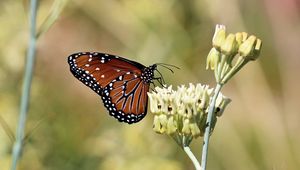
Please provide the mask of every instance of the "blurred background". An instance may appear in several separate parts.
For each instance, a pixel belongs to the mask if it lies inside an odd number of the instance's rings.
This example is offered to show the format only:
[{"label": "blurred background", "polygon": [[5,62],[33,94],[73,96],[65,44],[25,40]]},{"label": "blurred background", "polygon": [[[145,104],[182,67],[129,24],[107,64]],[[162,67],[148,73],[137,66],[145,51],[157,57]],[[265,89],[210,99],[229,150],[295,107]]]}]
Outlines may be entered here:
[{"label": "blurred background", "polygon": [[[66,60],[68,55],[82,51],[97,51],[120,55],[147,65],[159,62],[173,64],[181,68],[173,74],[161,68],[166,81],[174,86],[191,83],[201,83],[215,86],[213,72],[205,70],[206,57],[211,47],[211,41],[216,24],[225,24],[228,32],[245,31],[262,39],[263,46],[260,58],[244,67],[224,88],[222,93],[231,98],[232,102],[218,122],[210,141],[209,152],[208,169],[213,170],[230,169],[249,170],[258,169],[291,170],[300,168],[300,89],[300,80],[299,76],[300,66],[300,3],[296,0],[260,0],[248,1],[230,0],[226,1],[218,0],[211,1],[207,0],[150,0],[100,0],[94,1],[74,0],[67,3],[58,18],[49,30],[39,37],[37,45],[37,57],[26,129],[27,138],[19,166],[19,170],[91,170],[95,169],[102,170],[174,170],[193,169],[193,165],[185,154],[170,137],[154,133],[152,129],[153,115],[149,115],[139,123],[132,125],[122,124],[107,114],[99,97],[72,76]],[[0,170],[10,169],[11,152],[18,119],[20,98],[28,39],[28,1],[1,0],[0,5],[0,160]],[[42,0],[38,10],[38,27],[42,24],[51,10],[53,0]],[[202,137],[192,142],[191,147],[198,159],[200,159],[202,144]]]}]

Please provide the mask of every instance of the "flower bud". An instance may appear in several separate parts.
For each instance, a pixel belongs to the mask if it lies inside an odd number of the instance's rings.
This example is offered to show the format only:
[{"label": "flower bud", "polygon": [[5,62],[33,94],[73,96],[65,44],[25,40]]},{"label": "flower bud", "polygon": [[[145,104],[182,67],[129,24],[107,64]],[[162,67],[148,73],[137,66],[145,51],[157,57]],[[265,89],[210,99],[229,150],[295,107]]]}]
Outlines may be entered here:
[{"label": "flower bud", "polygon": [[193,137],[197,138],[196,137],[200,136],[200,130],[196,123],[191,123],[190,126],[191,133],[193,136]]},{"label": "flower bud", "polygon": [[221,46],[224,42],[226,37],[226,29],[224,25],[216,25],[215,31],[212,41],[213,47],[214,47],[219,50]]},{"label": "flower bud", "polygon": [[214,48],[212,48],[209,53],[207,57],[206,68],[207,69],[211,68],[209,69],[214,70],[217,65],[218,61],[219,62],[221,55],[221,53]]},{"label": "flower bud", "polygon": [[253,36],[251,36],[239,46],[239,50],[238,50],[240,55],[244,57],[249,56],[251,56],[254,48],[255,46],[256,37],[252,35]]},{"label": "flower bud", "polygon": [[219,109],[217,110],[215,110],[216,116],[220,117],[220,115],[221,117],[226,107],[231,101],[232,100],[222,95],[219,95],[217,98],[215,107]]},{"label": "flower bud", "polygon": [[253,51],[253,55],[248,58],[251,60],[256,60],[258,57],[260,53],[261,49],[262,43],[260,39],[256,39],[256,43],[254,48]]},{"label": "flower bud", "polygon": [[244,42],[248,37],[248,33],[244,32],[242,32],[242,42]]},{"label": "flower bud", "polygon": [[235,34],[235,38],[239,47],[240,43],[241,45],[243,41],[243,36],[241,32],[239,32]]},{"label": "flower bud", "polygon": [[238,46],[240,45],[247,39],[248,35],[246,32],[239,32],[235,34],[235,36]]},{"label": "flower bud", "polygon": [[190,125],[189,127],[190,123],[189,119],[184,119],[183,122],[182,132],[186,135],[190,135],[191,134]]},{"label": "flower bud", "polygon": [[158,113],[159,111],[158,105],[159,107],[158,101],[156,97],[157,94],[153,94],[148,92],[149,100],[153,101],[150,103],[150,111],[153,113]]},{"label": "flower bud", "polygon": [[154,117],[153,130],[158,133],[164,133],[166,131],[167,119],[166,115],[160,114],[162,115],[157,115]]},{"label": "flower bud", "polygon": [[168,120],[167,125],[167,129],[166,133],[169,135],[171,135],[176,132],[177,128],[176,122],[175,122],[173,117],[170,117]]},{"label": "flower bud", "polygon": [[157,133],[161,133],[161,125],[159,120],[159,116],[155,115],[154,117],[153,126],[153,130]]},{"label": "flower bud", "polygon": [[229,34],[226,39],[224,43],[222,44],[221,48],[221,52],[226,55],[231,56],[236,54],[237,52],[238,47],[236,46],[238,45],[234,34]]}]

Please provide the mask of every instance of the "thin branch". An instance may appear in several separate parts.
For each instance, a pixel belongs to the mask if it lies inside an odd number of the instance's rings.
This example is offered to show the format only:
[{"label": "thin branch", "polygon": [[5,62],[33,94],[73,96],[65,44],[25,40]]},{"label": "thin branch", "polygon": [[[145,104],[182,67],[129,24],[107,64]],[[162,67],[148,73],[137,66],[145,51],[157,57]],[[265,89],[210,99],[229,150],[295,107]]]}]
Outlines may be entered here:
[{"label": "thin branch", "polygon": [[0,116],[0,123],[3,129],[9,138],[12,143],[14,143],[15,139],[14,133],[13,132],[7,123],[1,115]]},{"label": "thin branch", "polygon": [[34,132],[40,127],[45,119],[46,118],[43,118],[39,120],[35,125],[25,136],[23,140],[23,145],[25,145],[27,141],[28,141],[31,136],[33,136]]},{"label": "thin branch", "polygon": [[17,130],[16,135],[16,140],[14,144],[13,150],[12,161],[11,170],[16,170],[17,164],[21,154],[22,150],[24,135],[26,121],[27,113],[29,105],[31,86],[32,80],[32,76],[34,65],[36,49],[36,24],[37,4],[37,0],[31,0],[30,3],[30,14],[29,18],[30,28],[30,32],[29,45],[27,53],[27,58],[25,72],[24,78],[24,82],[22,92],[19,117],[19,121]]},{"label": "thin branch", "polygon": [[194,165],[196,170],[201,170],[201,167],[198,161],[194,155],[191,151],[189,147],[187,146],[183,147],[184,150],[191,160],[192,161]]},{"label": "thin branch", "polygon": [[201,167],[199,162],[195,156],[190,149],[188,145],[186,145],[186,137],[184,136],[182,140],[183,140],[183,148],[186,153],[193,163],[196,170],[201,170]]}]

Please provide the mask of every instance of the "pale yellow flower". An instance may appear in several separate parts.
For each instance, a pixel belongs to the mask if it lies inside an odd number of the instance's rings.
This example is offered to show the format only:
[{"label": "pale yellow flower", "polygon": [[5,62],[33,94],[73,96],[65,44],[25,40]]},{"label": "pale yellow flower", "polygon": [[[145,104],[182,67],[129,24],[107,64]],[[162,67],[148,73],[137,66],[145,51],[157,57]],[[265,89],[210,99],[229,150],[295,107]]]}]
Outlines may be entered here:
[{"label": "pale yellow flower", "polygon": [[[183,85],[178,87],[177,90],[173,90],[171,86],[163,88],[156,87],[154,92],[148,93],[150,104],[150,112],[154,114],[153,130],[158,133],[162,134],[166,134],[172,136],[176,136],[175,140],[183,140],[183,138],[190,139],[189,142],[193,139],[203,135],[206,126],[205,123],[206,118],[210,100],[213,94],[213,89],[208,87],[207,85],[196,84],[197,85],[191,84],[187,87]],[[220,93],[215,106],[217,108],[219,108],[215,115],[215,116],[221,116],[226,106],[230,101],[227,97],[224,96]],[[183,141],[176,141],[177,143],[181,143]]]},{"label": "pale yellow flower", "polygon": [[213,42],[213,46],[209,53],[207,57],[206,69],[210,69],[214,71],[215,76],[217,84],[224,84],[234,75],[246,64],[250,61],[257,59],[261,51],[262,41],[253,35],[248,36],[248,33],[244,32],[239,32],[235,34],[230,33],[226,36],[226,30],[225,26],[217,25],[212,41]]}]

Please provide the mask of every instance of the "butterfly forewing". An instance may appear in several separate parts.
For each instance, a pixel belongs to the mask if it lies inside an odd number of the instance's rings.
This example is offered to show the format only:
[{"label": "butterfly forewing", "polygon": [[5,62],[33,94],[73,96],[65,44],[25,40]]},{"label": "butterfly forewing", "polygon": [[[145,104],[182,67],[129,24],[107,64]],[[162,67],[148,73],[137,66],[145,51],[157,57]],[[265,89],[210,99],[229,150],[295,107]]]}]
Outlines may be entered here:
[{"label": "butterfly forewing", "polygon": [[70,65],[70,69],[74,76],[101,96],[103,102],[109,113],[120,121],[131,124],[139,121],[146,115],[147,109],[147,99],[148,101],[147,93],[149,90],[149,80],[146,81],[142,79],[143,71],[147,68],[141,64],[121,57],[96,52],[94,53],[86,52],[88,53],[79,53],[73,54],[68,58],[68,62]]}]

